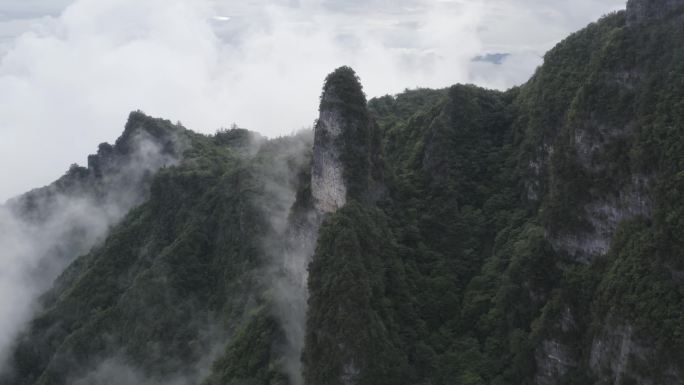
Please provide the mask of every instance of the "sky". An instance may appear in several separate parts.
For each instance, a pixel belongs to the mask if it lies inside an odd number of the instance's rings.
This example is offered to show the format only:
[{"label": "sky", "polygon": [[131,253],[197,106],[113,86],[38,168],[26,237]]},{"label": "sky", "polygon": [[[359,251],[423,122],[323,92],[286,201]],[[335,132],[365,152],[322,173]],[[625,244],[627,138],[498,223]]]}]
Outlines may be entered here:
[{"label": "sky", "polygon": [[524,83],[542,62],[543,54],[562,39],[608,12],[624,8],[625,0],[199,0],[0,0],[0,181],[0,203],[13,196],[56,180],[74,163],[83,164],[100,142],[113,142],[122,131],[129,111],[140,109],[150,115],[166,118],[199,132],[212,133],[233,123],[271,137],[288,134],[311,125],[317,115],[318,100],[325,75],[341,65],[350,65],[358,72],[368,97],[395,94],[407,88],[448,86],[457,83],[472,83],[489,88],[504,89]]}]

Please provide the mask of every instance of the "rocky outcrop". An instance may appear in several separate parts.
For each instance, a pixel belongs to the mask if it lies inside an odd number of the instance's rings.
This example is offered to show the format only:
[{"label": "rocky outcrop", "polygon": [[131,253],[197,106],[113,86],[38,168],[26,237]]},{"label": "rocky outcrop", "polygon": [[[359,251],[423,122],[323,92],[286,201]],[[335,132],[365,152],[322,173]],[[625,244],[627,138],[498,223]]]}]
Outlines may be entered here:
[{"label": "rocky outcrop", "polygon": [[[315,208],[322,213],[329,213],[335,211],[346,203],[347,189],[344,180],[344,166],[341,159],[342,149],[342,133],[343,125],[341,113],[337,107],[322,107],[319,119],[315,128],[315,133],[312,172],[311,185],[311,191]],[[333,90],[329,90],[323,94],[322,100],[328,103],[337,98]]]},{"label": "rocky outcrop", "polygon": [[684,385],[684,379],[678,369],[669,362],[658,359],[651,340],[638,337],[634,327],[628,323],[609,317],[601,331],[594,338],[589,356],[589,367],[603,384],[618,385],[628,383],[632,383],[644,385]]},{"label": "rocky outcrop", "polygon": [[599,372],[610,373],[615,384],[620,384],[626,373],[631,356],[634,354],[635,347],[632,340],[633,333],[633,329],[631,325],[620,325],[622,326],[604,330],[603,334],[594,340],[592,344],[590,356],[590,366],[594,371]]},{"label": "rocky outcrop", "polygon": [[120,173],[123,168],[127,167],[133,169],[130,171],[143,170],[155,170],[167,165],[176,164],[189,144],[183,134],[184,128],[167,120],[150,117],[139,111],[135,111],[130,114],[123,133],[117,140],[114,145],[107,143],[101,143],[96,154],[88,156],[87,170],[92,177],[101,178],[111,174]]},{"label": "rocky outcrop", "polygon": [[[319,110],[320,114],[315,127],[314,137],[313,160],[311,172],[311,198],[316,226],[327,222],[324,226],[342,226],[337,223],[365,204],[374,204],[384,193],[380,139],[375,121],[371,118],[359,79],[350,67],[339,67],[326,78]],[[350,288],[363,287],[367,279],[363,275],[367,274],[359,256],[345,246],[353,238],[344,238],[348,235],[332,236],[328,227],[313,244],[315,252],[308,269],[311,275],[308,285],[307,330],[303,353],[294,357],[302,357],[304,384],[337,383],[348,385],[359,384],[367,370],[368,362],[360,345],[347,337],[354,334],[366,335],[360,320],[368,320],[363,314],[346,319],[341,314],[357,310],[355,301],[368,301],[364,291],[349,293]],[[325,269],[353,271],[352,276],[329,274]],[[354,298],[351,302],[339,295],[326,297],[337,290],[344,292]],[[325,288],[321,286],[321,276],[326,277]],[[342,211],[326,220],[324,219],[344,207]],[[321,312],[322,307],[338,310]]]},{"label": "rocky outcrop", "polygon": [[33,190],[8,202],[8,207],[24,219],[39,223],[54,215],[59,215],[60,207],[64,196],[71,198],[77,197],[95,202],[102,207],[112,206],[119,207],[124,206],[129,208],[141,203],[147,194],[152,175],[161,168],[178,164],[189,144],[184,134],[185,129],[166,120],[149,117],[141,112],[131,112],[122,136],[118,138],[115,144],[103,143],[99,145],[97,153],[88,156],[87,168],[73,164],[66,174],[49,186]]},{"label": "rocky outcrop", "polygon": [[536,350],[535,355],[537,370],[535,377],[535,384],[540,385],[554,385],[570,370],[577,367],[578,363],[576,359],[576,353],[566,345],[556,340],[546,340],[542,342],[541,347]]},{"label": "rocky outcrop", "polygon": [[627,11],[626,15],[627,23],[630,25],[645,23],[658,20],[663,18],[673,11],[684,8],[684,0],[629,0],[627,3]]},{"label": "rocky outcrop", "polygon": [[641,217],[650,218],[653,204],[648,194],[648,178],[641,176],[634,176],[631,183],[623,188],[614,195],[604,196],[593,200],[583,207],[584,217],[591,226],[591,230],[579,232],[557,234],[548,238],[555,249],[565,252],[576,260],[582,262],[587,263],[598,257],[605,255],[610,248],[613,236],[621,222]]},{"label": "rocky outcrop", "polygon": [[610,125],[595,119],[589,119],[566,128],[572,132],[571,148],[575,158],[573,160],[591,182],[587,189],[588,199],[576,208],[585,224],[584,228],[554,234],[548,238],[556,250],[564,252],[575,260],[586,263],[606,254],[610,248],[613,236],[622,222],[633,220],[640,217],[650,218],[653,210],[653,201],[651,197],[651,188],[652,176],[629,171],[631,175],[616,176],[614,171],[618,162],[610,160],[617,147],[623,150],[630,147],[637,130],[636,123],[631,122],[623,125]]},{"label": "rocky outcrop", "polygon": [[552,333],[538,345],[535,351],[535,362],[536,366],[535,385],[556,385],[570,371],[580,366],[581,354],[577,347],[567,342],[573,341],[576,337],[579,331],[577,322],[570,307],[565,305],[558,315],[556,319],[552,321]]},{"label": "rocky outcrop", "polygon": [[315,127],[311,188],[314,207],[320,213],[331,213],[344,206],[347,200],[351,198],[365,202],[377,201],[384,192],[384,185],[382,181],[382,165],[380,143],[376,125],[368,112],[366,99],[359,80],[354,71],[348,67],[340,67],[326,78],[319,110],[320,115]]}]

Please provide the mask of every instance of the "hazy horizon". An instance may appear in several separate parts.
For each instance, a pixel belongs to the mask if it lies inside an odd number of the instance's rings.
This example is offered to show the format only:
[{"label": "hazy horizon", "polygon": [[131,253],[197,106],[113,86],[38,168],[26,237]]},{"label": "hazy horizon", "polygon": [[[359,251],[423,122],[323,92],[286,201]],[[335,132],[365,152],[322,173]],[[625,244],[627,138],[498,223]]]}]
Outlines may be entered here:
[{"label": "hazy horizon", "polygon": [[[0,193],[0,202],[34,188],[46,185],[62,175],[72,163],[84,164],[87,155],[96,151],[97,144],[118,138],[129,112],[138,108],[151,115],[177,121],[198,132],[209,133],[233,123],[270,137],[285,134],[310,126],[316,116],[320,88],[326,74],[340,65],[352,65],[360,76],[369,97],[398,93],[407,88],[448,86],[455,83],[473,83],[487,88],[505,89],[525,82],[541,62],[543,53],[572,32],[614,10],[624,8],[624,0],[586,0],[560,3],[537,0],[494,1],[456,0],[344,1],[329,0],[275,1],[148,0],[142,3],[130,0],[39,0],[30,2],[13,0],[0,4],[0,115],[3,121],[0,131],[0,161],[7,165]],[[506,54],[488,60],[487,54]]]}]

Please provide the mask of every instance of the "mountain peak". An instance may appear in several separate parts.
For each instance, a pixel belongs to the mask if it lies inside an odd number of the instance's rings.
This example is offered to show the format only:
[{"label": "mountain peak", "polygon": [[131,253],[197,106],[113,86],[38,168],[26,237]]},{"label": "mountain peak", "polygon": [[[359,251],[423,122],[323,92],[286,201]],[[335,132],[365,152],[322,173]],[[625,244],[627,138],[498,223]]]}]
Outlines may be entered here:
[{"label": "mountain peak", "polygon": [[664,18],[668,14],[675,10],[684,8],[684,0],[628,0],[627,5],[627,22],[630,24],[640,24]]},{"label": "mountain peak", "polygon": [[321,98],[320,111],[335,106],[343,108],[342,112],[356,112],[365,115],[367,101],[359,78],[354,70],[350,67],[346,66],[342,66],[335,70],[326,77]]},{"label": "mountain peak", "polygon": [[121,167],[121,162],[129,162],[133,160],[140,163],[148,156],[155,156],[169,157],[174,159],[180,158],[187,145],[182,134],[185,130],[180,124],[174,124],[168,120],[151,117],[140,111],[132,111],[129,116],[123,132],[113,145],[108,143],[101,143],[98,148],[97,154],[89,155],[88,160],[88,168],[97,176],[101,176],[105,170],[115,170]]},{"label": "mountain peak", "polygon": [[333,212],[345,205],[347,198],[362,200],[374,200],[382,191],[380,180],[382,179],[381,164],[381,152],[377,127],[368,110],[366,98],[360,81],[353,69],[347,66],[338,68],[326,77],[319,109],[320,113],[315,129],[312,176],[312,193],[317,211],[325,213]]},{"label": "mountain peak", "polygon": [[164,142],[171,136],[177,135],[185,130],[179,122],[175,124],[168,120],[150,116],[139,110],[130,113],[121,137],[117,139],[116,146],[125,146],[132,138],[140,135],[144,135]]}]

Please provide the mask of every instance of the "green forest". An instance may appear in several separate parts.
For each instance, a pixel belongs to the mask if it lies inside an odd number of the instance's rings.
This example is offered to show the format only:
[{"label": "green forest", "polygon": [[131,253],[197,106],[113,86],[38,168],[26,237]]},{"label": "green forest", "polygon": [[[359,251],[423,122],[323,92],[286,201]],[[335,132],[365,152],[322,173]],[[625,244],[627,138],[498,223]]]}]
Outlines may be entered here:
[{"label": "green forest", "polygon": [[[102,145],[92,164],[110,152],[127,153],[127,138],[140,131],[169,146],[170,140],[183,142],[182,161],[149,175],[146,200],[126,214],[92,250],[76,258],[41,298],[40,310],[15,343],[10,358],[11,370],[0,371],[0,385],[75,385],[113,359],[142,372],[138,384],[267,385],[489,385],[684,384],[684,25],[681,10],[652,23],[632,24],[622,10],[605,16],[570,36],[546,54],[543,63],[527,83],[503,92],[458,84],[444,89],[415,89],[367,100],[359,78],[351,67],[342,66],[326,77],[319,110],[336,112],[342,132],[336,144],[347,193],[345,206],[332,213],[315,213],[311,182],[315,135],[321,135],[320,123],[291,136],[269,139],[237,127],[206,136],[138,111],[131,113],[123,135],[114,145]],[[301,354],[301,378],[293,377],[288,367],[290,337],[273,305],[282,298],[273,282],[273,256],[287,253],[308,228],[316,239],[306,274],[308,295]],[[100,181],[92,166],[71,168],[49,191],[63,194]],[[28,194],[20,201],[29,214],[39,209],[34,202],[44,198]]]}]

